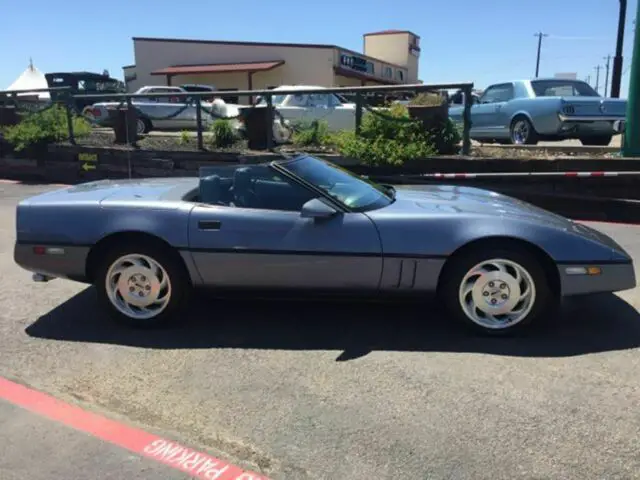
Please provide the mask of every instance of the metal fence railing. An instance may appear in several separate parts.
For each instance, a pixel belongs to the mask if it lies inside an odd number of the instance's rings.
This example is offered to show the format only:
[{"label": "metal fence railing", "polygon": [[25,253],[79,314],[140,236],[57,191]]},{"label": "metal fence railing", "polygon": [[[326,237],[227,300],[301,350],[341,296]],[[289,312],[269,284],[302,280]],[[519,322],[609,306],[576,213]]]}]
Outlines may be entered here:
[{"label": "metal fence railing", "polygon": [[[292,94],[305,95],[314,94],[327,95],[331,94],[346,95],[354,99],[355,107],[355,132],[359,133],[365,111],[384,116],[384,110],[367,105],[367,99],[372,95],[388,95],[407,94],[416,95],[423,92],[439,92],[451,90],[462,91],[465,95],[462,123],[462,154],[468,155],[471,147],[470,132],[473,82],[465,83],[431,84],[418,84],[377,86],[294,89],[198,92],[144,93],[72,94],[60,96],[66,108],[70,142],[75,143],[72,116],[79,113],[74,106],[76,102],[86,104],[89,99],[95,104],[104,101],[112,102],[121,107],[135,110],[137,114],[149,117],[149,112],[145,110],[147,103],[139,101],[171,97],[176,100],[175,109],[154,120],[165,120],[177,116],[190,109],[188,113],[194,115],[197,135],[197,147],[203,149],[203,125],[213,118],[221,118],[208,103],[203,103],[202,98],[214,96],[224,99],[226,97],[246,97],[250,99],[249,104],[238,106],[242,115],[246,114],[247,109],[267,108],[266,143],[269,149],[273,147],[273,133],[274,119],[278,117],[283,118],[274,102],[274,98]],[[0,103],[8,99],[16,103],[25,92],[0,92]],[[57,91],[68,90],[68,86],[55,89],[37,89],[32,92]],[[262,100],[259,104],[252,101],[258,97]],[[210,117],[204,121],[206,115]],[[225,116],[224,118],[238,118]]]}]

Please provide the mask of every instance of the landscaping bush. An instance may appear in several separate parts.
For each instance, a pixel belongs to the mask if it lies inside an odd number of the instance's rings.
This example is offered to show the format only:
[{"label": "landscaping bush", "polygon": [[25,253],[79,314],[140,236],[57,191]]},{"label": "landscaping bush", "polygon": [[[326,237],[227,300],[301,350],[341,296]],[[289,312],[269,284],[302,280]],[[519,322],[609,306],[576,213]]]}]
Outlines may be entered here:
[{"label": "landscaping bush", "polygon": [[[2,132],[6,140],[17,152],[25,149],[42,147],[48,144],[64,141],[69,138],[66,109],[62,106],[57,104],[38,112],[26,114],[18,124],[2,128]],[[82,117],[72,116],[74,136],[77,138],[89,135],[91,131],[91,125]]]},{"label": "landscaping bush", "polygon": [[226,119],[217,119],[211,125],[210,129],[213,134],[212,142],[215,147],[220,148],[227,148],[233,146],[237,140],[230,120]]},{"label": "landscaping bush", "polygon": [[330,142],[330,134],[328,122],[324,120],[315,120],[308,122],[303,121],[293,124],[294,132],[292,136],[292,144],[300,146],[321,146]]},{"label": "landscaping bush", "polygon": [[329,141],[335,145],[341,155],[358,160],[365,164],[373,166],[386,165],[401,165],[408,161],[422,158],[433,155],[435,151],[430,134],[423,129],[421,122],[412,120],[409,116],[408,110],[404,105],[396,104],[389,109],[378,113],[368,113],[363,116],[360,135],[356,135],[355,132],[346,131],[330,137]]}]

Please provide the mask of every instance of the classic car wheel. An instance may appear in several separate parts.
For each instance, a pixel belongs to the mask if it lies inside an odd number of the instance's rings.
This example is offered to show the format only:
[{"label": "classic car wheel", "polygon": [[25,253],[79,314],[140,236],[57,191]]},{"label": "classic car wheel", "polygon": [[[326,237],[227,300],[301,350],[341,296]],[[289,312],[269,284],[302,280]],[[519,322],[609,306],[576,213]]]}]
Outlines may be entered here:
[{"label": "classic car wheel", "polygon": [[597,136],[581,137],[580,140],[583,145],[588,146],[608,146],[611,142],[613,136],[607,135],[603,136]]},{"label": "classic car wheel", "polygon": [[551,304],[551,294],[545,272],[536,259],[514,248],[473,250],[457,258],[452,259],[453,263],[447,270],[441,294],[445,304],[453,317],[475,330],[486,334],[497,335],[509,334],[522,329],[546,311]]},{"label": "classic car wheel", "polygon": [[533,145],[538,143],[538,135],[529,119],[524,116],[517,116],[512,122],[510,129],[510,139],[512,144],[521,145]]},{"label": "classic car wheel", "polygon": [[147,119],[143,118],[137,118],[136,121],[136,131],[139,135],[144,134],[149,132],[152,128],[151,122]]},{"label": "classic car wheel", "polygon": [[161,248],[128,246],[113,249],[107,254],[97,272],[96,285],[100,302],[112,315],[116,321],[137,327],[156,327],[176,319],[178,313],[186,303],[189,289],[189,284],[185,270],[178,259]]}]

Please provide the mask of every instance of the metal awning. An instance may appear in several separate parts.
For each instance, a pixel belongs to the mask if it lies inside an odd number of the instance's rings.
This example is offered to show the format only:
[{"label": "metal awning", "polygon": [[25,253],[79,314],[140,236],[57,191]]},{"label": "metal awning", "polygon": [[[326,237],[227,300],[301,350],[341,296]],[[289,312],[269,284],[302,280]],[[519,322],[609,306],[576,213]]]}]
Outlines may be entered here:
[{"label": "metal awning", "polygon": [[179,65],[166,67],[158,70],[152,71],[150,75],[175,75],[198,74],[230,73],[235,72],[249,72],[268,71],[284,64],[283,60],[275,61],[263,61],[240,63],[210,64],[192,65]]}]

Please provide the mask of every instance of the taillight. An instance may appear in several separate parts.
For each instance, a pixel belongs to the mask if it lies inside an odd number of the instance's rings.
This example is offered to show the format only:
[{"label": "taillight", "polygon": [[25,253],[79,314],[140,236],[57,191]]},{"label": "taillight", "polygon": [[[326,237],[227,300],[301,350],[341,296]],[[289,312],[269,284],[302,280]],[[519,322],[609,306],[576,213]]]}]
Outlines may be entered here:
[{"label": "taillight", "polygon": [[174,103],[175,103],[179,102],[179,98],[177,97],[170,97],[169,102]]},{"label": "taillight", "polygon": [[94,117],[98,117],[101,116],[101,110],[98,108],[93,108],[91,111],[91,112]]},{"label": "taillight", "polygon": [[575,110],[574,106],[570,105],[566,105],[562,107],[562,112],[565,114],[571,115],[575,113]]}]

